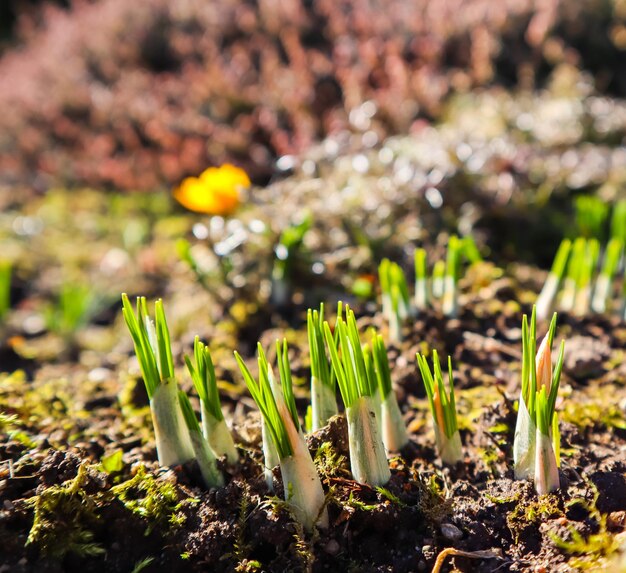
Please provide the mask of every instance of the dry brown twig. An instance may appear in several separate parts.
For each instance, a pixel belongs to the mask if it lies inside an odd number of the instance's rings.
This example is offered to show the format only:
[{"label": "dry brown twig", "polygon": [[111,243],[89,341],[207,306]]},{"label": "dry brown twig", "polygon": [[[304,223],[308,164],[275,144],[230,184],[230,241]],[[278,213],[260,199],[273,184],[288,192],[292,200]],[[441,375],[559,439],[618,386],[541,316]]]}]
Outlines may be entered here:
[{"label": "dry brown twig", "polygon": [[449,556],[455,556],[479,559],[502,559],[502,556],[499,550],[494,549],[490,550],[477,551],[469,552],[460,550],[450,547],[441,551],[436,560],[432,573],[440,573],[442,567],[446,558]]}]

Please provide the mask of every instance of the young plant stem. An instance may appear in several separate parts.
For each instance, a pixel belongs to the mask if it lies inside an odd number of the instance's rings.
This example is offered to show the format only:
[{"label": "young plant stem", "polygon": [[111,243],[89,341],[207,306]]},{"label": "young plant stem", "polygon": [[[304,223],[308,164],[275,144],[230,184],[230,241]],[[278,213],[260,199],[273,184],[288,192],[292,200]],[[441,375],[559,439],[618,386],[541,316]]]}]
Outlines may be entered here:
[{"label": "young plant stem", "polygon": [[417,248],[414,253],[415,271],[415,282],[414,305],[418,312],[424,311],[428,306],[428,287],[427,270],[426,251],[422,248]]},{"label": "young plant stem", "polygon": [[126,294],[122,294],[123,314],[134,343],[136,353],[150,402],[150,406],[155,433],[156,445],[159,464],[166,466],[179,465],[193,458],[194,453],[189,434],[182,412],[178,394],[178,386],[175,380],[169,333],[161,300],[157,301],[155,305],[156,327],[149,316],[145,297],[137,298],[137,308],[135,313]]},{"label": "young plant stem", "polygon": [[433,270],[431,283],[431,287],[432,297],[436,299],[440,299],[443,295],[444,291],[444,280],[446,273],[446,263],[442,260],[438,260],[435,264]]},{"label": "young plant stem", "polygon": [[[561,345],[555,368],[552,368],[551,348],[556,330],[557,315],[554,313],[547,333],[541,343],[538,352],[536,352],[536,310],[534,306],[529,326],[526,314],[522,320],[522,385],[520,396],[513,451],[514,457],[514,469],[516,479],[524,479],[533,475],[537,478],[538,472],[544,471],[537,466],[538,459],[544,465],[546,451],[543,443],[539,443],[540,431],[551,439],[555,438],[551,432],[555,404],[564,358],[564,341]],[[539,416],[544,414],[539,412],[539,407],[551,409],[550,418],[539,429]],[[545,400],[544,396],[548,396],[548,401],[539,405],[539,400]],[[543,450],[538,453],[538,447]]]},{"label": "young plant stem", "polygon": [[309,309],[307,313],[307,327],[311,367],[312,430],[315,431],[327,424],[328,420],[338,412],[337,406],[335,382],[331,366],[327,357],[323,332],[324,314],[324,305],[322,304],[319,311]]},{"label": "young plant stem", "polygon": [[599,255],[599,242],[595,239],[589,239],[587,241],[583,259],[579,271],[577,289],[574,308],[574,313],[579,316],[583,316],[589,313],[591,303],[592,289],[592,281],[597,262]]},{"label": "young plant stem", "polygon": [[383,486],[390,478],[390,472],[379,428],[373,397],[376,391],[376,380],[369,374],[361,344],[354,314],[350,309],[346,308],[346,320],[339,313],[335,327],[338,334],[338,349],[328,323],[324,322],[324,332],[333,368],[346,410],[349,437],[351,470],[356,481],[374,486]]},{"label": "young plant stem", "polygon": [[568,263],[564,281],[563,289],[561,297],[560,306],[563,311],[570,312],[574,309],[576,300],[577,290],[581,268],[586,251],[586,242],[584,238],[578,237],[573,244],[570,257]]},{"label": "young plant stem", "polygon": [[612,238],[609,242],[605,251],[602,268],[596,282],[591,305],[593,311],[597,313],[605,313],[611,292],[612,280],[617,270],[622,256],[623,244],[620,238]]},{"label": "young plant stem", "polygon": [[445,464],[453,465],[462,460],[462,451],[457,419],[451,360],[448,356],[448,381],[449,391],[446,391],[439,359],[437,352],[433,350],[432,362],[433,366],[432,372],[425,356],[420,354],[415,355],[426,391],[435,428],[435,435],[439,456]]},{"label": "young plant stem", "polygon": [[553,303],[564,275],[567,262],[571,248],[571,241],[564,239],[561,243],[556,254],[550,271],[539,296],[536,303],[537,311],[537,317],[540,319],[546,319],[551,311]]},{"label": "young plant stem", "polygon": [[195,413],[194,413],[188,398],[184,391],[179,391],[179,399],[184,418],[188,429],[195,456],[195,458],[206,486],[209,487],[220,487],[224,485],[224,478],[217,466],[217,460],[214,452],[210,447],[201,430]]},{"label": "young plant stem", "polygon": [[209,349],[196,336],[194,342],[194,364],[189,357],[185,355],[185,361],[201,403],[201,414],[203,434],[212,449],[218,457],[226,456],[228,463],[234,464],[240,459],[232,437],[221,410],[217,381],[213,363]]},{"label": "young plant stem", "polygon": [[390,369],[385,345],[381,335],[375,335],[372,342],[372,350],[379,393],[381,398],[380,415],[383,443],[387,452],[399,452],[408,442],[408,436],[405,424],[392,386]]},{"label": "young plant stem", "polygon": [[278,360],[281,379],[280,384],[275,380],[271,381],[269,366],[263,351],[259,344],[259,382],[253,378],[239,354],[234,353],[249,390],[260,410],[269,435],[276,449],[278,455],[283,481],[285,500],[289,506],[295,519],[300,522],[307,531],[311,531],[315,526],[323,528],[328,526],[328,515],[325,506],[325,497],[321,482],[301,431],[294,400],[286,341],[281,345],[277,343]]},{"label": "young plant stem", "polygon": [[457,282],[459,271],[459,267],[461,244],[457,236],[453,235],[449,238],[446,263],[446,269],[444,281],[442,311],[445,316],[452,318],[456,317],[458,313],[458,295]]}]

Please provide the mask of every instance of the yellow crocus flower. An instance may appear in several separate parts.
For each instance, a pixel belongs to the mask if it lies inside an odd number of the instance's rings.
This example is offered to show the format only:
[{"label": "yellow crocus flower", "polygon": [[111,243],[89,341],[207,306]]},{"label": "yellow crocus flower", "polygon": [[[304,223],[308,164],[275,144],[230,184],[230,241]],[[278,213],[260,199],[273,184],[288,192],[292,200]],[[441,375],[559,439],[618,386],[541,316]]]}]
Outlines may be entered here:
[{"label": "yellow crocus flower", "polygon": [[175,199],[186,208],[192,211],[212,215],[226,216],[234,212],[241,202],[241,190],[250,186],[251,182],[245,171],[231,164],[225,164],[219,167],[211,167],[207,169],[198,177],[189,177],[183,180],[179,187],[173,193]]}]

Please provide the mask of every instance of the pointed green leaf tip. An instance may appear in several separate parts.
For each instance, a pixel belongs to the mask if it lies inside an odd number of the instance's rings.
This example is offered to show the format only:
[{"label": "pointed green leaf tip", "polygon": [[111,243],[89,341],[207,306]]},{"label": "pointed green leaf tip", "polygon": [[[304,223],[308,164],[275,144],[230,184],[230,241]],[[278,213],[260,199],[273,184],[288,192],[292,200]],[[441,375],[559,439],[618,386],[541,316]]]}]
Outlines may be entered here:
[{"label": "pointed green leaf tip", "polygon": [[436,423],[447,438],[451,438],[458,428],[451,358],[448,356],[448,377],[449,389],[447,391],[444,383],[443,376],[437,351],[433,350],[432,356],[433,370],[430,369],[426,356],[418,353],[416,356],[418,366],[421,374],[428,398],[432,416]]},{"label": "pointed green leaf tip", "polygon": [[149,398],[152,398],[161,383],[161,377],[157,360],[157,349],[153,345],[146,321],[151,320],[147,316],[147,306],[145,297],[137,297],[137,309],[135,313],[127,295],[122,293],[123,315],[126,323],[134,343],[135,351],[140,367],[145,385]]},{"label": "pointed green leaf tip", "polygon": [[221,406],[214,366],[209,348],[196,336],[194,340],[194,354],[195,366],[189,357],[185,355],[184,359],[196,390],[204,406],[216,421],[222,421],[224,417],[221,410]]},{"label": "pointed green leaf tip", "polygon": [[285,424],[285,421],[281,418],[271,386],[269,378],[269,365],[262,349],[259,344],[258,362],[259,366],[259,382],[255,380],[239,353],[235,351],[234,355],[251,395],[258,407],[270,433],[273,442],[280,458],[283,459],[293,454],[293,450]]}]

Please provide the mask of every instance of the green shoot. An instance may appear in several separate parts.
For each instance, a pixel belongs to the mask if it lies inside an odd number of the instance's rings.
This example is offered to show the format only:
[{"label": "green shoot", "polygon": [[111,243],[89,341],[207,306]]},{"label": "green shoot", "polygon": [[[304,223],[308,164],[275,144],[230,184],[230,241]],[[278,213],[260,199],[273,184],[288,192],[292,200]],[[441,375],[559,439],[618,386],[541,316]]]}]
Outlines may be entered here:
[{"label": "green shoot", "polygon": [[539,447],[543,456],[548,455],[544,438],[538,433],[557,439],[552,430],[554,422],[552,416],[547,420],[543,419],[540,424],[539,416],[545,416],[546,408],[554,410],[564,358],[564,340],[561,344],[558,358],[554,370],[552,364],[551,349],[556,330],[557,316],[554,312],[547,334],[536,352],[536,308],[533,307],[529,328],[527,315],[522,318],[522,380],[517,421],[515,432],[514,453],[515,475],[517,479],[525,478],[540,470],[536,465]]},{"label": "green shoot", "polygon": [[395,393],[392,387],[391,375],[386,348],[381,335],[375,335],[372,341],[372,353],[376,377],[381,398],[381,417],[380,424],[382,431],[382,438],[387,452],[400,451],[408,442],[408,437],[406,427],[402,417]]},{"label": "green shoot", "polygon": [[201,400],[210,414],[217,420],[224,420],[221,408],[214,366],[209,348],[202,343],[197,335],[194,340],[194,351],[195,367],[189,357],[185,356],[184,358],[196,390]]},{"label": "green shoot", "polygon": [[179,391],[179,400],[184,418],[188,429],[196,459],[203,479],[207,487],[221,487],[224,483],[223,477],[218,468],[215,454],[202,434],[196,415],[193,410],[188,397],[184,391]]},{"label": "green shoot", "polygon": [[467,235],[462,238],[462,245],[463,253],[468,261],[472,264],[483,261],[482,258],[474,240],[472,235]]},{"label": "green shoot", "polygon": [[307,327],[309,346],[311,369],[312,431],[314,431],[324,426],[332,416],[337,414],[337,410],[335,380],[331,365],[326,353],[323,327],[324,321],[324,306],[322,302],[319,311],[308,309],[307,314]]},{"label": "green shoot", "polygon": [[54,303],[46,307],[45,312],[45,320],[47,328],[51,331],[64,336],[69,336],[73,334],[88,323],[90,318],[96,309],[95,302],[95,298],[91,287],[85,284],[80,284],[66,283],[61,286],[57,299]]},{"label": "green shoot", "polygon": [[448,357],[448,382],[449,390],[446,390],[441,367],[437,351],[433,350],[432,356],[433,370],[429,366],[426,356],[418,353],[416,357],[418,365],[426,391],[435,427],[435,434],[439,455],[444,463],[452,465],[461,460],[462,456],[460,437],[458,427],[452,370],[451,357]]},{"label": "green shoot", "polygon": [[384,485],[391,477],[380,433],[375,404],[377,385],[376,377],[372,373],[372,364],[362,349],[354,312],[346,307],[345,320],[342,315],[340,306],[335,328],[337,337],[337,342],[331,331],[328,322],[324,322],[324,332],[331,359],[332,365],[346,409],[349,437],[351,469],[356,481],[376,486]]},{"label": "green shoot", "polygon": [[405,276],[400,266],[396,263],[392,262],[388,259],[383,259],[378,267],[379,280],[381,287],[381,294],[383,314],[389,326],[391,339],[400,343],[402,335],[401,331],[402,323],[412,314],[410,295]]},{"label": "green shoot", "polygon": [[551,310],[552,306],[565,272],[567,262],[571,248],[571,241],[565,238],[561,243],[555,256],[552,266],[542,290],[537,300],[537,316],[541,319],[546,319]]},{"label": "green shoot", "polygon": [[457,283],[459,272],[462,243],[456,235],[452,235],[448,241],[444,287],[442,306],[442,311],[445,316],[452,317],[456,317],[458,310],[458,292]]},{"label": "green shoot", "polygon": [[594,196],[588,195],[577,197],[575,201],[576,219],[577,225],[582,236],[586,238],[595,238],[601,240],[604,238],[604,229],[610,207],[604,201]]},{"label": "green shoot", "polygon": [[194,457],[190,436],[185,424],[179,400],[177,383],[174,376],[174,370],[169,333],[161,299],[155,303],[155,313],[156,327],[150,318],[145,297],[138,297],[135,312],[126,294],[122,294],[123,315],[133,340],[136,354],[150,402],[159,462],[166,466],[183,463]]},{"label": "green shoot", "polygon": [[367,376],[365,361],[356,323],[356,319],[353,311],[346,306],[346,320],[338,314],[336,326],[341,356],[340,355],[328,322],[324,322],[324,332],[328,349],[330,353],[333,370],[336,376],[343,402],[347,408],[353,406],[360,397],[372,397],[376,390],[376,382],[372,383],[371,378]]},{"label": "green shoot", "polygon": [[310,212],[307,212],[303,219],[299,223],[292,224],[284,229],[281,234],[275,249],[275,257],[274,266],[272,272],[272,291],[271,298],[273,303],[280,306],[286,303],[290,293],[290,283],[292,276],[295,263],[302,251],[305,235],[311,227],[313,222],[313,218]]},{"label": "green shoot", "polygon": [[592,281],[599,256],[600,245],[596,239],[588,239],[586,245],[584,255],[580,264],[577,280],[577,290],[574,311],[580,316],[584,315],[589,312],[591,301]]},{"label": "green shoot", "polygon": [[300,428],[296,410],[286,340],[281,344],[277,341],[277,351],[280,376],[280,384],[270,379],[271,371],[265,355],[260,345],[258,347],[259,383],[253,378],[239,354],[235,352],[235,356],[247,386],[261,413],[277,452],[281,469],[285,498],[295,517],[307,530],[312,530],[314,526],[327,527],[328,517],[325,507],[325,497],[319,477]]},{"label": "green shoot", "polygon": [[622,256],[623,244],[622,240],[618,238],[612,238],[607,245],[601,269],[595,285],[591,306],[594,312],[602,313],[606,311],[610,294],[612,281],[614,276],[617,271]]},{"label": "green shoot", "polygon": [[[123,311],[123,315],[134,343],[137,356],[149,398],[152,399],[161,382],[161,375],[157,361],[157,349],[148,331],[150,319],[148,314],[147,305],[145,297],[138,297],[137,302],[137,314],[133,309],[127,295],[122,293]],[[166,372],[165,380],[169,377]]]},{"label": "green shoot", "polygon": [[209,348],[202,343],[197,335],[194,340],[194,357],[195,365],[187,355],[184,359],[201,402],[201,411],[203,434],[216,455],[221,457],[225,455],[230,463],[236,463],[239,457],[230,432],[226,423],[222,412],[214,367]]},{"label": "green shoot", "polygon": [[414,254],[415,278],[415,284],[414,303],[415,307],[418,311],[422,311],[426,309],[428,305],[428,285],[427,266],[426,251],[422,248],[416,248]]},{"label": "green shoot", "polygon": [[615,203],[611,220],[611,238],[622,240],[622,243],[626,243],[626,199],[623,199]]},{"label": "green shoot", "polygon": [[432,294],[434,298],[438,299],[442,297],[444,292],[444,280],[446,273],[446,263],[442,260],[437,260],[433,268],[432,276],[431,287]]},{"label": "green shoot", "polygon": [[6,261],[0,261],[0,321],[2,321],[10,309],[12,266],[10,262]]},{"label": "green shoot", "polygon": [[278,407],[276,398],[272,389],[268,372],[269,366],[264,352],[259,343],[258,348],[259,382],[257,382],[251,374],[241,356],[235,350],[235,357],[249,391],[258,407],[267,426],[272,440],[281,459],[292,455],[293,451],[286,425],[287,421],[281,417]]}]

